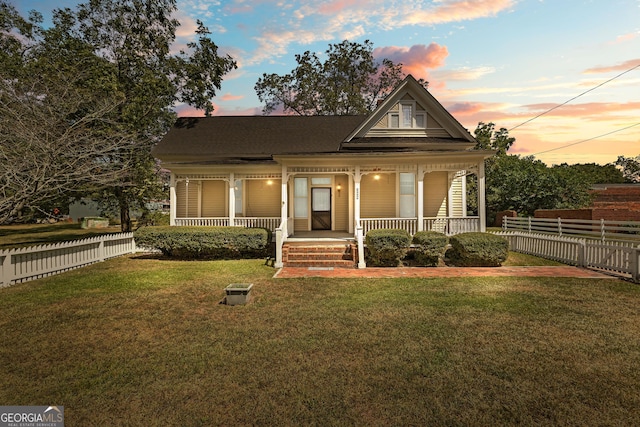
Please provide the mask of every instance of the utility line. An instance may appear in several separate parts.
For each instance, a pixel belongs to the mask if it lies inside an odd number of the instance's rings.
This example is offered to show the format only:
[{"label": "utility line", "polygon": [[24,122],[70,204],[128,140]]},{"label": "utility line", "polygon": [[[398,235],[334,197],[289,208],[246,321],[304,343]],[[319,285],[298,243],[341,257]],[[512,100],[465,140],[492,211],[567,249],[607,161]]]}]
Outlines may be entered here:
[{"label": "utility line", "polygon": [[[518,125],[508,129],[509,132],[530,122],[558,108],[563,106],[576,99],[604,85],[620,77],[625,74],[630,72],[640,67],[640,64],[639,64],[601,83],[594,87],[589,89],[581,94],[577,95],[563,103],[553,107],[548,110],[541,113],[532,118],[529,119]],[[594,139],[599,137],[595,137]]]},{"label": "utility line", "polygon": [[573,143],[543,151],[532,154],[533,156],[554,151],[573,146],[586,142],[606,136],[634,127],[640,125],[640,123],[635,123],[635,124],[622,128],[613,131],[597,136],[583,140]]}]

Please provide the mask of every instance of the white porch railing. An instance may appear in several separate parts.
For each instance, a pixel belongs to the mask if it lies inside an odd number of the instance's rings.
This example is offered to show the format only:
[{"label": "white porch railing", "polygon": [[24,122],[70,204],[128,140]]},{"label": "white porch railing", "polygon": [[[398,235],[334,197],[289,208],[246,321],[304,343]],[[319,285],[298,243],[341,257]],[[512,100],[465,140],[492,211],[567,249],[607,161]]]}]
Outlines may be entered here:
[{"label": "white porch railing", "polygon": [[[266,228],[274,232],[280,224],[281,218],[279,217],[234,217],[234,226],[257,228],[255,227]],[[208,218],[176,218],[175,221],[176,226],[229,226],[230,222],[228,217],[210,217]]]},{"label": "white porch railing", "polygon": [[598,239],[583,237],[553,235],[549,234],[512,231],[495,232],[509,241],[510,250],[554,260],[568,264],[599,269],[627,275],[636,282],[640,281],[640,246],[637,242],[609,240],[605,241]]},{"label": "white porch railing", "polygon": [[370,230],[379,229],[403,229],[413,235],[417,230],[417,218],[360,218],[360,224],[364,237]]},{"label": "white porch railing", "polygon": [[[428,231],[434,231],[450,235],[466,232],[473,232],[480,231],[480,223],[479,217],[432,217],[423,219],[423,230]],[[364,236],[369,231],[375,229],[403,229],[413,235],[417,232],[417,218],[361,218],[360,221]]]},{"label": "white porch railing", "polygon": [[0,287],[5,287],[15,283],[19,283],[56,274],[136,251],[133,233],[118,233],[93,237],[85,239],[54,244],[4,250],[0,250]]},{"label": "white porch railing", "polygon": [[216,218],[176,218],[175,221],[176,226],[229,226],[229,217],[218,217]]}]

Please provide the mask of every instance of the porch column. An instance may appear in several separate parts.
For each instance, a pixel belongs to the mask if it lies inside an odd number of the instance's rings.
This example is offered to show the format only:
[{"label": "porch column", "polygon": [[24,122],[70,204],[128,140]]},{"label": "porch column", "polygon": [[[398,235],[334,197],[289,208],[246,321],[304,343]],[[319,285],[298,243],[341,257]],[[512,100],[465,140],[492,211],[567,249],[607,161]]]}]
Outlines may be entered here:
[{"label": "porch column", "polygon": [[355,166],[354,181],[354,221],[356,228],[360,225],[360,190],[361,175],[359,166]]},{"label": "porch column", "polygon": [[170,176],[170,226],[176,226],[177,204],[176,181],[175,174],[172,172]]},{"label": "porch column", "polygon": [[283,232],[287,233],[286,236],[288,236],[288,223],[287,225],[288,217],[288,177],[287,166],[283,164],[282,168],[281,189],[281,223],[283,228]]},{"label": "porch column", "polygon": [[424,223],[424,170],[423,166],[419,165],[418,167],[417,184],[417,203],[418,207],[417,214],[417,232],[423,231]]},{"label": "porch column", "polygon": [[235,179],[234,174],[232,171],[229,175],[229,201],[228,205],[229,209],[228,213],[229,221],[229,226],[235,226]]},{"label": "porch column", "polygon": [[478,212],[480,224],[480,232],[486,232],[486,209],[485,186],[485,170],[484,159],[478,163],[478,203]]}]

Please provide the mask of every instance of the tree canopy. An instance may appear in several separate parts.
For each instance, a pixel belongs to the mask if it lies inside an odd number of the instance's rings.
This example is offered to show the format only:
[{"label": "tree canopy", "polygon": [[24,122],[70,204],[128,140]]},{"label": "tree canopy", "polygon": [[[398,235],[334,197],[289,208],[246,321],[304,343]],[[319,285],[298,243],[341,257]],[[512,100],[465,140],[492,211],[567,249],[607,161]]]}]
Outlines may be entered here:
[{"label": "tree canopy", "polygon": [[219,55],[217,46],[209,38],[207,28],[199,21],[195,41],[188,44],[188,49],[172,55],[171,49],[180,22],[172,17],[176,11],[176,0],[90,0],[77,6],[75,11],[68,8],[54,10],[52,27],[43,28],[41,14],[33,12],[25,19],[5,0],[0,0],[0,136],[0,165],[12,173],[3,175],[0,185],[4,202],[0,205],[0,222],[12,221],[28,210],[38,209],[45,200],[64,199],[75,194],[92,192],[114,199],[119,205],[123,230],[130,230],[129,208],[157,194],[160,185],[158,165],[149,152],[152,146],[176,120],[172,107],[179,102],[188,103],[210,114],[213,110],[211,100],[220,88],[223,76],[237,65],[231,57]]},{"label": "tree canopy", "polygon": [[[496,155],[485,162],[487,216],[491,223],[499,211],[513,210],[523,215],[533,215],[536,209],[558,209],[581,208],[589,205],[592,199],[590,191],[592,185],[598,183],[619,183],[625,181],[621,170],[614,165],[580,164],[573,165],[563,164],[550,167],[531,156],[510,155],[508,151],[516,139],[509,136],[507,128],[496,130],[494,124],[480,122],[474,132],[477,142],[476,148],[496,150]],[[468,177],[468,187],[469,191],[468,202],[472,211],[477,211],[477,178],[473,175]]]},{"label": "tree canopy", "polygon": [[[298,66],[287,75],[265,74],[256,82],[255,88],[259,101],[264,102],[263,113],[268,114],[281,108],[284,113],[291,113],[299,115],[350,115],[367,114],[377,106],[378,100],[384,99],[404,77],[401,64],[396,64],[386,58],[378,63],[373,58],[373,44],[368,40],[361,44],[345,40],[337,44],[330,44],[325,53],[326,59],[322,62],[316,53],[308,51],[294,56]],[[427,82],[420,81],[426,88]]]}]

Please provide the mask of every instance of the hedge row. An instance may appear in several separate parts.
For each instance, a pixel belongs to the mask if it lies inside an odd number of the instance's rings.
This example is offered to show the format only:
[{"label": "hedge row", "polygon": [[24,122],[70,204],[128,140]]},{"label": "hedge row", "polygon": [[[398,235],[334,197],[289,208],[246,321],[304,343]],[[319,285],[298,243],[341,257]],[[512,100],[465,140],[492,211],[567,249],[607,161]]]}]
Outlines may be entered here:
[{"label": "hedge row", "polygon": [[[442,258],[448,265],[459,266],[500,266],[506,259],[508,255],[508,242],[502,237],[487,233],[464,233],[447,238],[445,234],[429,231],[416,233],[412,239],[409,233],[400,229],[378,229],[369,231],[366,236],[367,254],[367,264],[371,266],[395,267],[401,265],[403,259],[412,258],[415,265],[426,266],[437,266]],[[448,243],[452,246],[447,250]]]},{"label": "hedge row", "polygon": [[270,232],[266,229],[258,228],[230,227],[191,227],[168,226],[164,227],[141,227],[135,232],[134,236],[137,246],[160,250],[163,255],[176,258],[187,259],[223,259],[260,258],[268,255],[271,238]]}]

